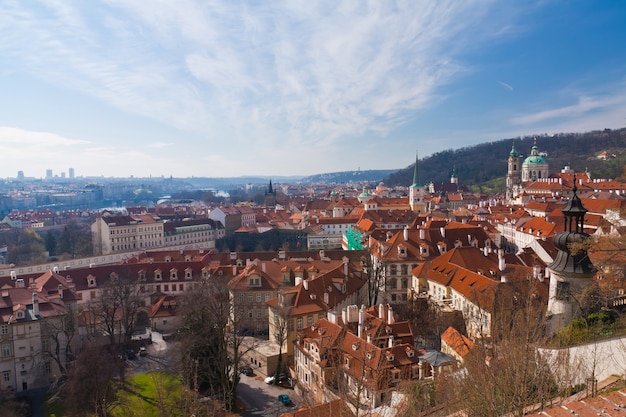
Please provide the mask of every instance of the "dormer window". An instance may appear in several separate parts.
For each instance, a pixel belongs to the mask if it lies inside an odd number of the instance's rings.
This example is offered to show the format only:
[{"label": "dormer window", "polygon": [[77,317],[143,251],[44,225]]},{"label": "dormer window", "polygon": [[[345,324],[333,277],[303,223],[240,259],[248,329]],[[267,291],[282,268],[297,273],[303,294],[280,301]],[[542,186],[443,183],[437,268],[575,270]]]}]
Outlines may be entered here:
[{"label": "dormer window", "polygon": [[96,286],[96,280],[95,276],[91,275],[90,274],[87,278],[88,286],[90,288],[92,288]]},{"label": "dormer window", "polygon": [[249,286],[260,286],[260,278],[258,277],[250,277],[249,280]]},{"label": "dormer window", "polygon": [[145,270],[140,270],[138,276],[139,274],[139,281],[146,281],[146,274]]},{"label": "dormer window", "polygon": [[191,257],[190,255],[186,255],[185,258],[185,262],[189,262],[191,261]]},{"label": "dormer window", "polygon": [[158,268],[155,272],[155,280],[159,281],[162,280],[162,271],[159,269]]},{"label": "dormer window", "polygon": [[177,280],[177,271],[176,269],[172,269],[171,271],[170,269],[170,280]]},{"label": "dormer window", "polygon": [[172,260],[171,256],[166,256],[165,258],[165,262],[168,263],[170,263]]},{"label": "dormer window", "polygon": [[192,279],[192,270],[189,268],[188,267],[185,271],[185,279]]},{"label": "dormer window", "polygon": [[359,343],[354,343],[356,344],[352,344],[352,350],[355,351],[359,349],[360,345]]},{"label": "dormer window", "polygon": [[24,317],[24,311],[20,310],[19,309],[16,313],[16,318],[19,319],[23,319]]},{"label": "dormer window", "polygon": [[408,347],[406,351],[407,357],[411,358],[414,357],[414,350],[413,350],[409,348]]},{"label": "dormer window", "polygon": [[386,354],[387,361],[391,362],[394,361],[395,358],[393,354],[394,353],[388,352]]}]

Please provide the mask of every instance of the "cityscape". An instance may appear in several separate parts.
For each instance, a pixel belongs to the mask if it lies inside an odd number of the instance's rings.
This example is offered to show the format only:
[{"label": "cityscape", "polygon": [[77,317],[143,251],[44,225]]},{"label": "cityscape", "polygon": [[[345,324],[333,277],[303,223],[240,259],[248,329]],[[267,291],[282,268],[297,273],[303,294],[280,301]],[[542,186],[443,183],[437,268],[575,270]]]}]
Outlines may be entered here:
[{"label": "cityscape", "polygon": [[384,1],[152,1],[69,1],[0,3],[0,273],[0,416],[5,417],[499,417],[624,416],[626,408],[626,64],[622,49],[626,39],[626,7],[619,2],[448,0]]},{"label": "cityscape", "polygon": [[[491,404],[497,416],[523,409],[527,415],[554,415],[551,410],[608,407],[626,394],[623,388],[591,406],[579,401],[622,385],[626,351],[623,347],[625,290],[623,230],[626,224],[626,172],[616,179],[593,178],[589,172],[554,168],[536,140],[530,150],[521,149],[513,141],[506,156],[505,189],[493,195],[470,192],[454,169],[447,183],[422,183],[419,158],[412,165],[412,183],[388,188],[384,182],[332,184],[288,183],[242,184],[240,198],[194,189],[189,182],[169,178],[101,181],[87,193],[70,193],[73,184],[97,184],[92,180],[57,176],[42,180],[15,179],[4,186],[20,184],[23,201],[6,192],[4,205],[49,203],[46,207],[8,210],[1,223],[3,265],[0,271],[3,292],[2,389],[20,398],[40,391],[61,397],[79,395],[93,399],[81,404],[61,400],[63,413],[114,412],[121,400],[118,388],[99,399],[92,396],[105,386],[116,387],[119,380],[166,371],[168,375],[180,375],[197,402],[171,407],[212,415],[296,415],[303,411],[340,415],[451,415],[460,411],[481,416],[488,397],[466,392],[490,369],[494,380],[479,382],[493,392],[504,392],[506,374],[524,363],[532,378],[516,382],[514,400],[499,399]],[[105,378],[75,385],[80,363]],[[114,202],[116,206],[59,210],[55,208]],[[95,352],[111,362],[82,363]],[[201,358],[217,365],[196,368]],[[473,401],[482,404],[479,412],[472,413]],[[522,342],[528,349],[508,351]]]}]

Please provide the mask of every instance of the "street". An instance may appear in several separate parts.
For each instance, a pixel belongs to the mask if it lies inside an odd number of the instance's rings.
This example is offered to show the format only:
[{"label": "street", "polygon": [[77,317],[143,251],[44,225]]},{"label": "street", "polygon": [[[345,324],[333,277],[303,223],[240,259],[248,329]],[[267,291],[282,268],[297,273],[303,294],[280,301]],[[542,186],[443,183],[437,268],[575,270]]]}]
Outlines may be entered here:
[{"label": "street", "polygon": [[[249,377],[242,374],[237,390],[239,402],[244,409],[240,410],[241,415],[245,417],[257,417],[261,416],[272,417],[276,417],[285,412],[297,410],[300,403],[300,398],[296,397],[294,390],[272,385],[267,385],[261,376],[257,374]],[[288,407],[280,403],[278,400],[278,394],[287,394],[292,400],[294,405]]]}]

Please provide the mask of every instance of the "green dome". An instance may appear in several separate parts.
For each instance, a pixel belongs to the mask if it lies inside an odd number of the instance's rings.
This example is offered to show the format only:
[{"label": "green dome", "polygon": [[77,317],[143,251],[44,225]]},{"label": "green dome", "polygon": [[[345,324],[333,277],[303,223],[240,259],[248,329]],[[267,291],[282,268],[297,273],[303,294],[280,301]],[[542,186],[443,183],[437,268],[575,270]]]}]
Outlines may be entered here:
[{"label": "green dome", "polygon": [[518,153],[516,149],[514,143],[510,152],[510,157],[518,157]]},{"label": "green dome", "polygon": [[543,156],[535,155],[531,155],[524,160],[523,164],[525,165],[529,165],[548,164]]}]

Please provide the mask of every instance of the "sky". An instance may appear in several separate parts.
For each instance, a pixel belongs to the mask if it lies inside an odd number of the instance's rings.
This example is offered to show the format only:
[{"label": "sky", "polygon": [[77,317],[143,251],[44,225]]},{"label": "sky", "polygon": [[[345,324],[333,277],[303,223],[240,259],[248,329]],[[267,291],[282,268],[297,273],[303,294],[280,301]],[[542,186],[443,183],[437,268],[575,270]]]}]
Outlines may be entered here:
[{"label": "sky", "polygon": [[0,178],[14,178],[20,170],[28,177],[43,178],[48,168],[58,177],[74,168],[76,176],[133,177],[176,177],[299,176],[338,171],[405,168],[419,158],[440,151],[521,136],[626,127],[626,2],[607,0],[462,0],[328,0],[89,0],[2,0],[0,6]]}]

